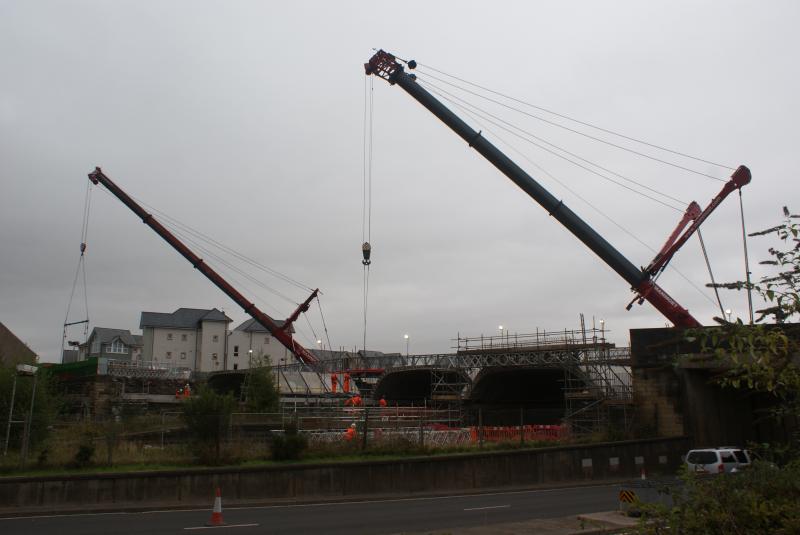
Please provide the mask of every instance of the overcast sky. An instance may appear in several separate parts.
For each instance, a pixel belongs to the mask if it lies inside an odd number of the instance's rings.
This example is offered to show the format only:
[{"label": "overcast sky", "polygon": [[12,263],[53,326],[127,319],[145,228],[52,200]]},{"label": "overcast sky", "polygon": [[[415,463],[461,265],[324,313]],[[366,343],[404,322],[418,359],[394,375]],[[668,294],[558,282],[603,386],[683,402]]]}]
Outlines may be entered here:
[{"label": "overcast sky", "polygon": [[[798,211],[797,167],[799,5],[796,1],[750,2],[386,2],[0,1],[0,320],[46,361],[56,361],[78,256],[88,172],[98,165],[129,194],[255,260],[322,291],[322,305],[332,346],[362,347],[363,331],[361,244],[365,83],[363,65],[378,47],[528,102],[640,139],[734,167],[746,163],[754,178],[743,194],[749,231],[777,224],[784,204]],[[412,353],[446,352],[457,336],[495,335],[501,323],[512,333],[579,328],[579,314],[604,320],[614,342],[625,346],[630,328],[663,327],[667,321],[648,304],[624,311],[631,296],[627,284],[529,198],[398,87],[374,79],[371,243],[373,247],[367,327],[367,349],[405,352],[405,332]],[[90,325],[137,331],[141,311],[170,312],[180,307],[221,308],[238,324],[247,316],[114,198],[95,187],[92,193],[86,264]],[[654,254],[619,227],[658,250],[681,215],[528,146],[520,163],[636,265],[647,265]],[[526,130],[685,202],[695,199],[704,207],[723,183],[665,166],[527,121]],[[741,280],[744,271],[738,196],[732,195],[702,227],[716,278]],[[720,311],[702,288],[709,278],[696,238],[673,259],[682,276],[669,270],[659,283],[704,324]],[[275,318],[287,317],[295,305],[248,283],[242,290]],[[262,282],[299,303],[305,292],[262,274]],[[746,296],[723,294],[723,305],[746,317]],[[691,161],[692,168],[727,180],[731,171]],[[764,259],[767,242],[750,240],[751,259]],[[70,322],[85,318],[82,297],[73,302]],[[314,334],[300,321],[300,342],[312,346]],[[319,337],[322,326],[316,305],[308,318]],[[528,159],[568,186],[569,190],[540,172]]]}]

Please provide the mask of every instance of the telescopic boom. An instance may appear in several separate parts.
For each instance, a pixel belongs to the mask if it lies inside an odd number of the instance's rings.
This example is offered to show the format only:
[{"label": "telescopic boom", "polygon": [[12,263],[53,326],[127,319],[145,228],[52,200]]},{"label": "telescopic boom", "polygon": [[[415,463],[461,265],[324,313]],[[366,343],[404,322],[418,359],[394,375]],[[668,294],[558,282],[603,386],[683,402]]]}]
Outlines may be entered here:
[{"label": "telescopic boom", "polygon": [[[416,76],[405,72],[404,68],[392,54],[379,50],[364,66],[367,75],[374,75],[399,86],[454,131],[472,147],[543,207],[556,219],[602,259],[609,266],[631,285],[638,298],[647,300],[677,327],[697,327],[701,324],[652,280],[650,275],[634,265],[563,203],[551,194],[521,168],[479,133],[474,130],[416,82]],[[740,174],[735,187],[740,187],[739,182],[747,183],[740,177],[746,174],[749,183],[749,171],[742,165],[735,174]],[[409,62],[410,69],[416,65]]]},{"label": "telescopic boom", "polygon": [[146,211],[102,172],[100,168],[96,166],[96,170],[88,175],[93,184],[102,184],[124,204],[129,208],[160,236],[175,249],[196,268],[265,328],[300,361],[306,364],[313,365],[318,363],[318,359],[301,345],[295,342],[291,334],[291,324],[301,313],[308,309],[310,301],[317,295],[318,290],[314,290],[310,297],[280,326],[264,313],[253,303],[249,301],[221,276],[185,245],[150,214]]}]

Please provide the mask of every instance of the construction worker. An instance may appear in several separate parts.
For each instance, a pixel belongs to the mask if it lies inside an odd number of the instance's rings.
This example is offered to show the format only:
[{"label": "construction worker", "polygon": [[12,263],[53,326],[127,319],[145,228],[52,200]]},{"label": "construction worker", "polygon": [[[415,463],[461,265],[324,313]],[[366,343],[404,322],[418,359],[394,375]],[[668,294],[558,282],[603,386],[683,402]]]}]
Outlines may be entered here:
[{"label": "construction worker", "polygon": [[352,397],[348,397],[345,401],[344,403],[345,407],[347,407],[352,406],[354,402]]},{"label": "construction worker", "polygon": [[344,375],[343,392],[348,393],[350,392],[350,386],[351,378],[350,374],[346,372]]},{"label": "construction worker", "polygon": [[362,399],[360,395],[356,394],[352,399],[352,403],[354,407],[358,407],[362,405]]},{"label": "construction worker", "polygon": [[183,393],[181,388],[180,387],[176,387],[175,395],[175,399],[181,399]]},{"label": "construction worker", "polygon": [[331,372],[331,392],[335,394],[337,392],[338,376],[334,371],[332,374]]},{"label": "construction worker", "polygon": [[383,408],[387,406],[387,403],[385,399],[385,396],[382,396],[379,401],[379,405],[382,409]]},{"label": "construction worker", "polygon": [[351,442],[355,437],[356,433],[356,424],[352,423],[349,428],[345,431],[344,437],[345,441]]},{"label": "construction worker", "polygon": [[188,382],[184,387],[183,392],[183,397],[185,398],[189,398],[191,395],[191,388]]}]

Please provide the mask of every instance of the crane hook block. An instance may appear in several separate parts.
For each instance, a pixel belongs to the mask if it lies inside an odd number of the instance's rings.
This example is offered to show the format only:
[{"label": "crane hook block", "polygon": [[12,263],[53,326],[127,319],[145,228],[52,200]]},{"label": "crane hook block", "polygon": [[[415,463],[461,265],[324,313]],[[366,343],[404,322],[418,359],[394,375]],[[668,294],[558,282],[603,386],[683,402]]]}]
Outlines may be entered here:
[{"label": "crane hook block", "polygon": [[362,262],[363,265],[367,266],[371,264],[370,256],[371,250],[371,246],[368,242],[364,242],[362,246],[363,259]]}]

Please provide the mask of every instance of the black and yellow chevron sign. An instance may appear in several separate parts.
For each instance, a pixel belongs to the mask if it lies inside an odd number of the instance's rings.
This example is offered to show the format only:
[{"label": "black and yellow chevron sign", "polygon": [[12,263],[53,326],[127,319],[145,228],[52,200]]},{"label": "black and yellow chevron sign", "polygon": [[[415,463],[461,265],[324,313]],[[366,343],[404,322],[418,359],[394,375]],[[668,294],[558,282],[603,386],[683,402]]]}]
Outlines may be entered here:
[{"label": "black and yellow chevron sign", "polygon": [[619,495],[619,501],[626,503],[633,503],[636,499],[636,495],[634,491],[628,490],[620,490]]}]

